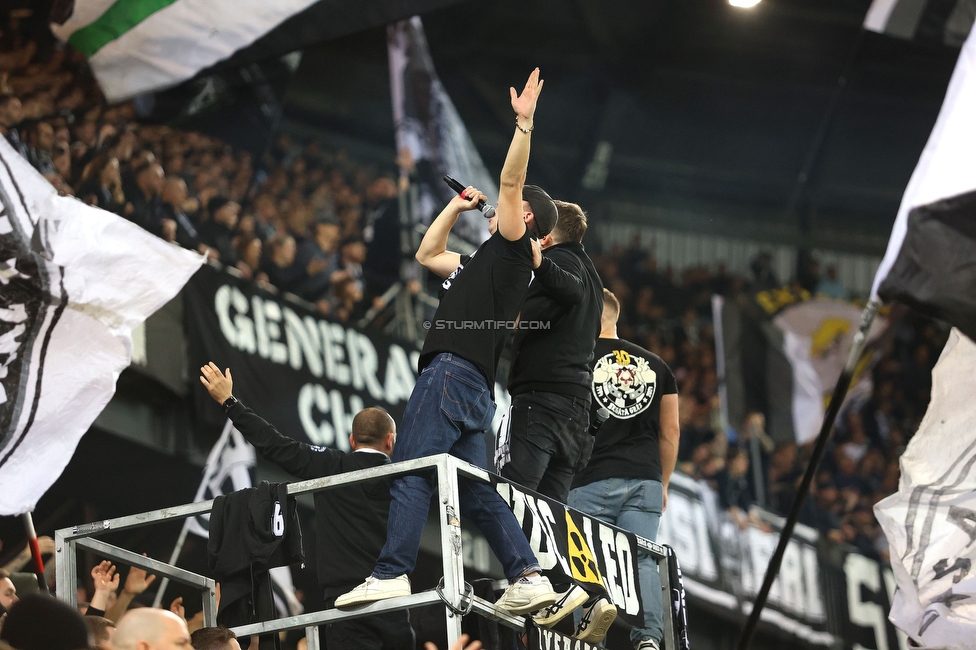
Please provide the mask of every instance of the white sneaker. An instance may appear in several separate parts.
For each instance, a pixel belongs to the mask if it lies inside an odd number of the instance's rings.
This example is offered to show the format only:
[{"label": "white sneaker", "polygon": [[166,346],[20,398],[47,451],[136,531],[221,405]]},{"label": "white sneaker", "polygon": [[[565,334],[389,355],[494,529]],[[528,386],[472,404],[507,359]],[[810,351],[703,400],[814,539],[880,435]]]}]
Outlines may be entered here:
[{"label": "white sneaker", "polygon": [[[601,643],[618,614],[616,608],[606,597],[602,597],[585,609],[573,636],[577,639],[596,645]],[[639,650],[647,650],[645,647]]]},{"label": "white sneaker", "polygon": [[495,604],[499,608],[515,615],[519,615],[533,612],[553,604],[560,598],[560,594],[555,591],[547,578],[543,577],[536,581],[532,581],[524,577],[509,586]]},{"label": "white sneaker", "polygon": [[551,627],[574,611],[579,607],[585,603],[589,596],[586,591],[577,585],[572,585],[566,592],[562,594],[556,602],[543,609],[534,615],[533,619],[536,624],[543,627]]},{"label": "white sneaker", "polygon": [[335,607],[341,609],[351,608],[386,599],[410,595],[411,591],[410,583],[407,575],[402,575],[391,579],[381,579],[370,576],[361,584],[349,592],[338,597],[335,602]]},{"label": "white sneaker", "polygon": [[661,650],[658,642],[653,639],[648,638],[643,640],[637,645],[635,650]]}]

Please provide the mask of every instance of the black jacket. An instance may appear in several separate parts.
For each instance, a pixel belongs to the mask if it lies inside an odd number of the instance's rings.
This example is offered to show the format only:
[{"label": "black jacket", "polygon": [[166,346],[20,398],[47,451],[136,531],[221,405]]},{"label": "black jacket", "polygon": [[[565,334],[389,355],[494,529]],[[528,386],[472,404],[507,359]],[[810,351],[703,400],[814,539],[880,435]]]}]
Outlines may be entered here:
[{"label": "black jacket", "polygon": [[544,251],[543,260],[525,296],[513,344],[513,360],[510,372],[508,390],[512,396],[533,390],[584,397],[589,396],[592,382],[591,365],[595,343],[599,335],[603,303],[603,287],[601,279],[581,244],[569,242],[555,245]]},{"label": "black jacket", "polygon": [[[221,584],[221,600],[217,623],[229,627],[273,619],[275,615],[269,568],[303,562],[301,532],[295,499],[288,500],[287,484],[263,481],[258,486],[219,496],[215,500],[211,511],[208,546],[208,564],[215,577]],[[262,649],[280,647],[274,638],[262,639]]]},{"label": "black jacket", "polygon": [[[318,580],[328,597],[338,595],[357,585],[373,571],[376,560],[385,542],[390,499],[390,480],[373,481],[319,491],[314,494],[316,530],[316,559]],[[242,404],[238,403],[231,407],[228,414],[236,427],[260,455],[300,479],[318,478],[387,464],[391,461],[385,454],[361,451],[349,453],[299,442],[285,436]]]}]

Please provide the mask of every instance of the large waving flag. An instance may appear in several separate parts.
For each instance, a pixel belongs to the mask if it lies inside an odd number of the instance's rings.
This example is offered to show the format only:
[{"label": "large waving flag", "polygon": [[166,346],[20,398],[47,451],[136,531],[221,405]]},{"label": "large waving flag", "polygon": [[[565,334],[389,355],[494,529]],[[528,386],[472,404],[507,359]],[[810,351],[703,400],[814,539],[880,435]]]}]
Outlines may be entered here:
[{"label": "large waving flag", "polygon": [[162,241],[116,215],[86,205],[73,198],[59,197],[51,185],[0,137],[0,393],[0,516],[29,512],[67,465],[80,439],[115,392],[116,378],[131,360],[131,330],[176,294],[203,262],[203,257]]},{"label": "large waving flag", "polygon": [[[758,411],[765,415],[767,432],[777,442],[806,444],[816,437],[825,416],[825,407],[843,369],[861,320],[861,309],[853,304],[783,287],[758,293],[748,299],[727,300],[715,295],[712,301],[721,404],[729,425],[739,432],[749,412]],[[870,357],[856,372],[853,382],[858,391],[869,390],[866,368],[870,361]],[[887,318],[877,318],[868,334],[868,343],[874,342],[887,327]]]},{"label": "large waving flag", "polygon": [[933,372],[932,399],[920,427],[900,459],[901,473],[899,491],[875,505],[875,512],[889,543],[891,563],[897,587],[889,618],[899,628],[908,634],[917,646],[929,648],[972,648],[976,637],[976,575],[973,571],[973,543],[976,538],[976,474],[973,469],[976,462],[976,344],[954,329]]},{"label": "large waving flag", "polygon": [[[388,50],[393,108],[398,153],[408,152],[417,168],[418,190],[412,212],[425,224],[429,223],[455,194],[441,179],[445,174],[453,176],[463,184],[474,186],[486,194],[493,203],[497,198],[497,183],[485,166],[460,116],[438,77],[429,51],[421,19],[415,16],[409,20],[401,21],[388,27]],[[462,215],[451,233],[475,248],[489,237],[485,218],[478,211],[469,211]]]},{"label": "large waving flag", "polygon": [[61,25],[51,25],[54,34],[85,54],[109,102],[119,101],[141,93],[175,85],[192,77],[198,72],[230,57],[239,50],[247,46],[293,15],[318,2],[314,0],[75,0],[74,13]]},{"label": "large waving flag", "polygon": [[972,26],[976,10],[976,4],[971,0],[942,0],[935,2],[928,0],[873,0],[864,21],[864,29],[911,41],[917,37],[923,40],[932,41],[940,41],[946,45],[958,47],[964,42]]},{"label": "large waving flag", "polygon": [[962,49],[948,88],[940,114],[907,187],[894,224],[887,250],[874,280],[872,296],[903,302],[931,316],[949,321],[972,339],[976,339],[976,118],[976,32],[972,32]]},{"label": "large waving flag", "polygon": [[138,94],[175,86],[216,65],[233,69],[297,51],[319,42],[392,22],[460,1],[456,0],[371,0],[361,3],[338,0],[66,0],[57,4],[68,7],[65,11],[53,12],[51,29],[58,38],[69,43],[85,54],[109,101],[120,101]]}]

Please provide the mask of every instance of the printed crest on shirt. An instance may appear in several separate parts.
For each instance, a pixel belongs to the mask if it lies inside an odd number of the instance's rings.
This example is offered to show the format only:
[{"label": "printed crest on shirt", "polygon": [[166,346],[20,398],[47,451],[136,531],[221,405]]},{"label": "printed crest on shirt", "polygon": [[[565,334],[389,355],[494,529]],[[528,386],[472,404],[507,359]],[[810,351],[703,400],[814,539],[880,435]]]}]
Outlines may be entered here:
[{"label": "printed crest on shirt", "polygon": [[463,257],[458,267],[442,282],[441,289],[442,293],[448,291],[451,287],[454,280],[460,273],[465,268],[465,264],[469,262],[473,257],[477,251],[473,251],[466,259]]},{"label": "printed crest on shirt", "polygon": [[593,373],[593,394],[599,404],[607,408],[614,418],[629,419],[643,412],[651,405],[656,391],[657,375],[646,359],[630,354],[627,350],[616,349],[605,355],[597,361]]}]

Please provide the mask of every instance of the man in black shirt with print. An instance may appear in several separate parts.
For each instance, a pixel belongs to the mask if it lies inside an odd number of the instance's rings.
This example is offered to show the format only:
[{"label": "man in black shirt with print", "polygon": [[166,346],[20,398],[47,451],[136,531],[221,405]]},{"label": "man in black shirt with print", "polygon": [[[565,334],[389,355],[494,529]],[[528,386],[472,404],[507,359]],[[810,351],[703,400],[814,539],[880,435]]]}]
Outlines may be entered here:
[{"label": "man in black shirt with print", "polygon": [[[353,453],[303,443],[285,436],[232,396],[233,382],[229,368],[222,374],[213,362],[201,368],[201,381],[215,401],[221,405],[238,430],[260,455],[299,479],[311,479],[389,464],[396,440],[396,425],[389,414],[378,408],[364,408],[353,419],[350,441]],[[363,572],[371,570],[385,541],[390,500],[388,480],[382,479],[318,491],[314,495],[317,547],[316,551],[317,573],[326,601],[331,605],[335,598],[357,584]],[[414,650],[415,636],[406,611],[391,611],[383,614],[330,624],[326,632],[328,647],[346,650]]]},{"label": "man in black shirt with print", "polygon": [[[493,388],[497,363],[508,334],[509,322],[514,322],[530,280],[535,251],[542,253],[535,238],[547,235],[556,223],[556,208],[544,190],[524,185],[534,113],[542,85],[538,68],[532,72],[520,96],[512,87],[510,93],[517,126],[501,174],[497,210],[489,225],[492,236],[468,259],[446,250],[447,236],[462,211],[473,209],[484,195],[469,186],[461,197],[455,197],[429,227],[416,257],[428,269],[448,279],[420,356],[421,373],[406,406],[394,462],[448,452],[465,461],[485,468],[485,435],[494,414]],[[460,510],[478,526],[502,565],[511,584],[495,605],[514,614],[529,613],[552,604],[558,598],[548,580],[539,575],[540,566],[512,511],[491,485],[463,479],[460,483]],[[336,607],[344,608],[411,594],[408,574],[413,571],[434,486],[428,476],[403,476],[393,480],[387,542],[374,569],[364,583],[337,599]]]},{"label": "man in black shirt with print", "polygon": [[[611,415],[597,433],[588,464],[574,479],[569,501],[571,507],[653,541],[656,536],[661,515],[666,507],[668,484],[676,462],[679,441],[678,400],[675,379],[670,369],[658,356],[634,344],[617,337],[616,324],[620,307],[615,295],[604,289],[604,304],[601,333],[595,348],[592,390],[595,408],[606,407]],[[661,584],[656,562],[646,550],[637,549],[644,625],[631,628],[631,639],[636,650],[659,650],[663,633]]]}]

